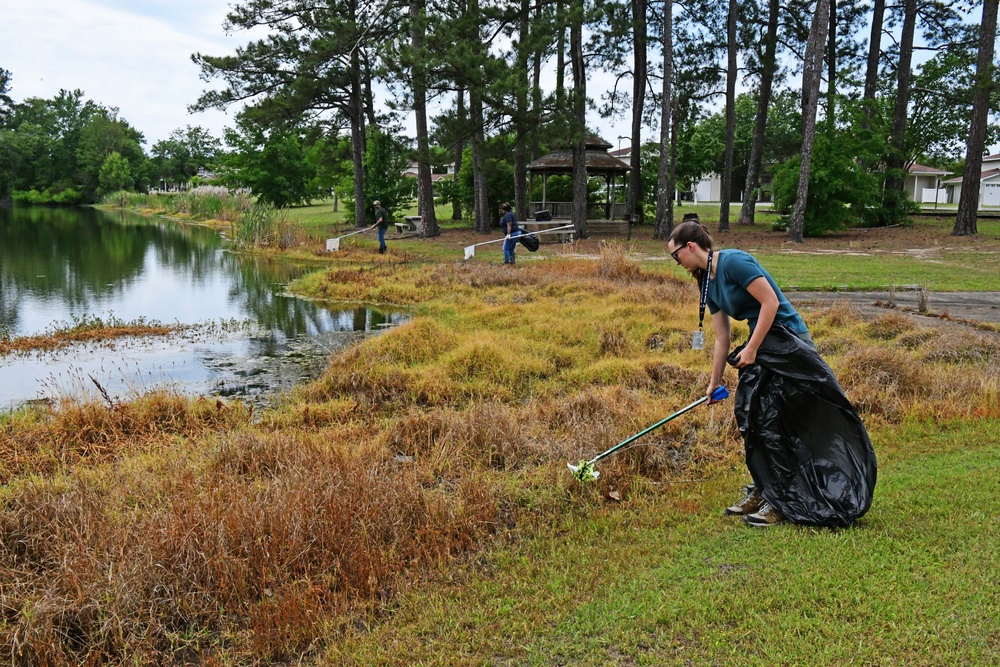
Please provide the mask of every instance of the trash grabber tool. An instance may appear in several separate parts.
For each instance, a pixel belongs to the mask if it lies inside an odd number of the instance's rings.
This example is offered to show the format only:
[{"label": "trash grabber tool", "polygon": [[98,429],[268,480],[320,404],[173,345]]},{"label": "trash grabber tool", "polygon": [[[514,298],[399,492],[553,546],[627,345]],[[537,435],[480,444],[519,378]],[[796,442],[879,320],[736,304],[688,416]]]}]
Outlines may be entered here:
[{"label": "trash grabber tool", "polygon": [[326,250],[329,252],[338,251],[340,240],[369,230],[371,228],[364,228],[335,238],[327,239],[326,244]]},{"label": "trash grabber tool", "polygon": [[[610,456],[640,438],[679,416],[708,401],[708,396],[704,396],[693,402],[669,416],[601,453],[590,460],[581,460],[577,465],[567,464],[573,476],[580,481],[589,481],[596,480],[600,473],[594,469],[594,465],[599,461]],[[719,386],[712,392],[712,399],[716,401],[722,401],[730,395],[725,386]]]},{"label": "trash grabber tool", "polygon": [[[465,254],[464,259],[467,260],[475,256],[475,247],[489,244],[508,240],[510,237],[507,235],[501,238],[482,242],[467,246],[464,249]],[[546,233],[558,231],[573,227],[575,226],[572,224],[562,226],[533,232],[522,232],[521,236],[534,235],[538,235]]]}]

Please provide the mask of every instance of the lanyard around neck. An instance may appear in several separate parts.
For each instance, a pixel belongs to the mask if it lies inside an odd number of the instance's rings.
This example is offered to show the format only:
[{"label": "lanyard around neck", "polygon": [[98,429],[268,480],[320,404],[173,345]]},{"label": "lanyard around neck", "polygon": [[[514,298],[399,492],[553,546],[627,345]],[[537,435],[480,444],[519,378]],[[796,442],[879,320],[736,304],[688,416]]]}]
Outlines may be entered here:
[{"label": "lanyard around neck", "polygon": [[708,253],[707,265],[704,277],[701,282],[701,290],[699,308],[699,330],[703,330],[703,324],[708,298],[709,283],[711,278],[712,265],[713,261],[713,251],[710,249]]}]

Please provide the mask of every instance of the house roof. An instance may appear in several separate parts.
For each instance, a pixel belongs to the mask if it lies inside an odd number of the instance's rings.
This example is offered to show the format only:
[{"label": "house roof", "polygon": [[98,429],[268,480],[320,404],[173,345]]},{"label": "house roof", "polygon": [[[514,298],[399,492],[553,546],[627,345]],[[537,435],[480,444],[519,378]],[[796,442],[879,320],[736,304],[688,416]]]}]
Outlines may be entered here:
[{"label": "house roof", "polygon": [[931,175],[946,175],[953,172],[923,165],[913,163],[908,170],[910,174]]},{"label": "house roof", "polygon": [[[560,149],[551,152],[531,162],[527,167],[529,172],[570,173],[573,169],[573,152],[569,149]],[[587,172],[592,174],[609,173],[624,173],[629,171],[629,166],[618,158],[611,155],[605,150],[599,150],[587,149],[586,154],[586,166]]]},{"label": "house roof", "polygon": [[[1000,168],[994,168],[992,169],[984,170],[981,175],[981,181],[990,180],[1000,177]],[[960,184],[963,180],[963,176],[953,178],[942,181],[942,184],[952,185],[953,184]]]}]

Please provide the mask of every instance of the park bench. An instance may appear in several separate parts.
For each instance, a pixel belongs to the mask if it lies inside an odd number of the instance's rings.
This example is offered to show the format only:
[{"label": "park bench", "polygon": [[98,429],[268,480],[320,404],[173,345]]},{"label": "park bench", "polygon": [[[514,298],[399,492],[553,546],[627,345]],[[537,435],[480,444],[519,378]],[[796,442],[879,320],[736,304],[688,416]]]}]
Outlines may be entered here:
[{"label": "park bench", "polygon": [[422,216],[404,216],[404,222],[395,222],[396,234],[398,235],[414,233],[418,234],[422,232]]}]

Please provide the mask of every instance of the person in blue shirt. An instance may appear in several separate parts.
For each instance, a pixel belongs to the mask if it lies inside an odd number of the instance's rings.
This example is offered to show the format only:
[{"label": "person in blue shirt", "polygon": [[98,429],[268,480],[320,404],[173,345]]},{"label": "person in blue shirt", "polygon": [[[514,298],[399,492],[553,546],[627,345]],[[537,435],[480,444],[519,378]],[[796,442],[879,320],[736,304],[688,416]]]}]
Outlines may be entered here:
[{"label": "person in blue shirt", "polygon": [[510,203],[504,202],[500,208],[502,214],[499,223],[501,229],[507,237],[503,244],[504,260],[504,264],[515,265],[515,249],[517,245],[517,238],[521,233],[515,214],[512,212]]},{"label": "person in blue shirt", "polygon": [[[833,526],[848,525],[868,510],[875,481],[875,458],[866,430],[828,367],[818,354],[805,323],[767,271],[750,253],[736,249],[713,250],[713,239],[702,224],[692,221],[679,224],[668,237],[667,248],[674,260],[697,279],[700,295],[700,319],[708,309],[715,337],[708,393],[710,405],[712,392],[722,384],[727,361],[739,370],[739,383],[734,401],[738,425],[743,436],[748,467],[755,482],[745,488],[745,497],[726,510],[726,514],[739,515],[751,526],[769,526],[791,519],[796,522]],[[731,318],[747,322],[751,333],[746,343],[731,352]]]}]

